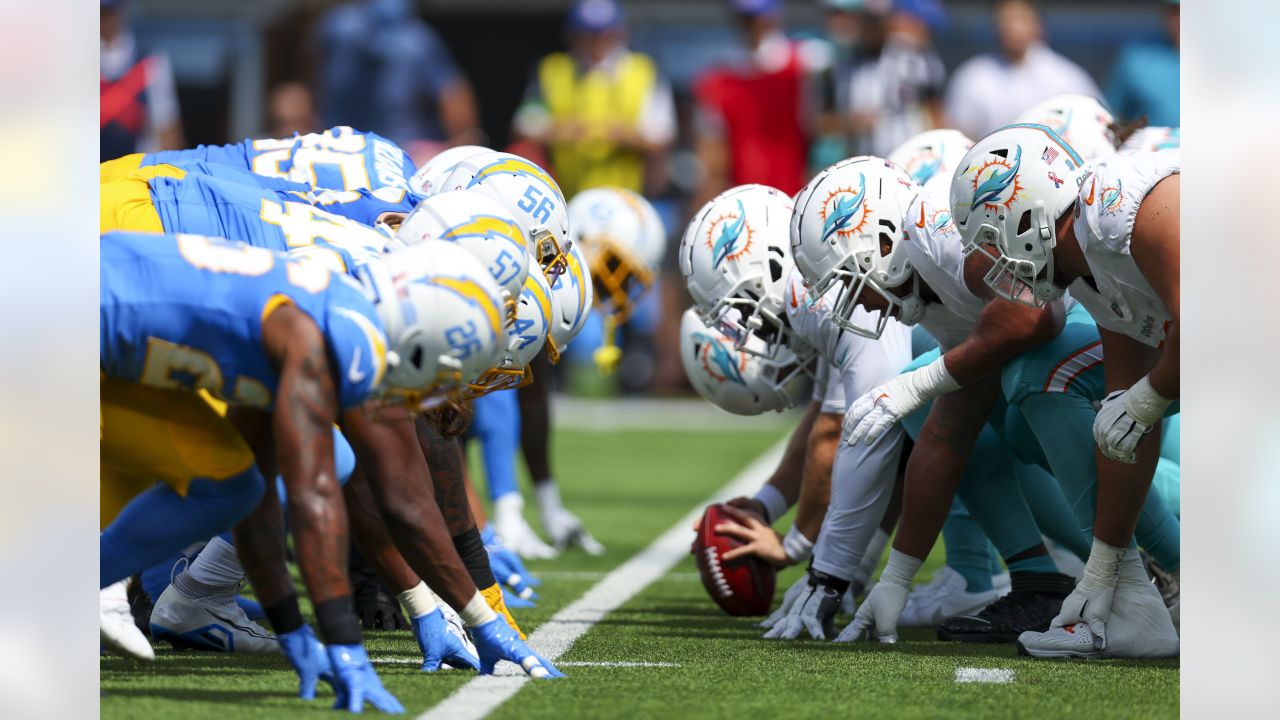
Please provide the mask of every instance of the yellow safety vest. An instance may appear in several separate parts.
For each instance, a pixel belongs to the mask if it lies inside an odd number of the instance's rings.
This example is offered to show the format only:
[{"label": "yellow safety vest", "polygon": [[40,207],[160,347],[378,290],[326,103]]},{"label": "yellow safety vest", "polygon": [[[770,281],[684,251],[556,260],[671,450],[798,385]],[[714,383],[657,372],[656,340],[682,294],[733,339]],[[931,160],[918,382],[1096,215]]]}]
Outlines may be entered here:
[{"label": "yellow safety vest", "polygon": [[643,193],[644,158],[641,153],[619,147],[607,137],[607,128],[620,124],[635,126],[657,80],[657,69],[649,56],[628,52],[621,57],[611,72],[596,68],[580,74],[576,61],[566,53],[554,53],[543,60],[538,71],[543,99],[553,119],[574,121],[585,128],[581,136],[573,141],[552,144],[550,150],[556,178],[568,198],[584,189],[605,186],[616,186]]}]

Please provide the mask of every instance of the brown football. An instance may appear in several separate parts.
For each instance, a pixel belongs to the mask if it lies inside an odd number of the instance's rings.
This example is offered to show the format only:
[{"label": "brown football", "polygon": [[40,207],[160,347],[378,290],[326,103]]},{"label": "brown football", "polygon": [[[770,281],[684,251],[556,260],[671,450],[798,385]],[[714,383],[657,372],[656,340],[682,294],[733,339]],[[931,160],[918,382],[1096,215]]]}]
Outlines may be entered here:
[{"label": "brown football", "polygon": [[760,616],[769,612],[776,584],[776,567],[753,556],[747,556],[728,561],[723,560],[723,553],[744,544],[741,540],[714,532],[717,524],[735,521],[725,510],[721,503],[707,507],[699,524],[693,548],[700,576],[704,586],[713,599],[726,613],[736,616]]}]

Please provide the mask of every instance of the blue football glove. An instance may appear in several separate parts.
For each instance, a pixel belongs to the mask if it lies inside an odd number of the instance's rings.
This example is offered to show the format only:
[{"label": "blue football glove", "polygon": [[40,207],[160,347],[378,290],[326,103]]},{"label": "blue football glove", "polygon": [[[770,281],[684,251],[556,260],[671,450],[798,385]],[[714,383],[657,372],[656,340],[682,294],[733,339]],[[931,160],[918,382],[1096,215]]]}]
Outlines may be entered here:
[{"label": "blue football glove", "polygon": [[426,672],[434,672],[440,668],[442,663],[446,662],[455,667],[464,666],[479,670],[479,661],[448,628],[447,623],[440,609],[435,607],[429,614],[413,618],[411,622],[413,633],[424,656],[424,661],[420,669]]},{"label": "blue football glove", "polygon": [[317,680],[323,680],[336,688],[330,661],[325,649],[308,625],[304,624],[295,631],[277,636],[282,651],[286,659],[297,673],[300,679],[299,697],[304,700],[311,700],[316,697]]},{"label": "blue football glove", "polygon": [[471,632],[480,657],[480,674],[493,674],[494,668],[499,660],[507,660],[520,666],[531,678],[542,679],[564,677],[564,675],[549,662],[532,651],[503,617],[500,616],[491,621],[471,628]]},{"label": "blue football glove", "polygon": [[404,713],[404,709],[400,702],[384,688],[361,644],[347,645],[328,645],[326,650],[334,671],[337,699],[333,707],[361,714],[366,701],[382,712],[390,714]]},{"label": "blue football glove", "polygon": [[[481,534],[490,560],[491,568],[496,578],[513,592],[507,594],[508,604],[514,607],[527,607],[511,603],[509,598],[516,597],[522,600],[535,601],[539,598],[532,588],[540,583],[524,566],[519,556],[504,545],[490,524]],[[531,603],[528,607],[534,607]]]},{"label": "blue football glove", "polygon": [[[506,605],[510,608],[532,608],[536,607],[536,603],[532,600],[526,600],[517,595],[508,587],[502,587],[501,589]],[[537,598],[536,593],[533,598]]]}]

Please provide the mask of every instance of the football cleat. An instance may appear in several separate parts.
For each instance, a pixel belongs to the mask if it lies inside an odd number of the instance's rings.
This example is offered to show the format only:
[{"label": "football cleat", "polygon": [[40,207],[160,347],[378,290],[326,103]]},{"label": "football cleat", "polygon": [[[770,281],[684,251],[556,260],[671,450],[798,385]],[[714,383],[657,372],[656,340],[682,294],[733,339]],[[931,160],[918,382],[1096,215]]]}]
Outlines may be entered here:
[{"label": "football cleat", "polygon": [[1086,622],[1050,629],[1044,632],[1030,631],[1022,633],[1016,642],[1017,651],[1021,655],[1042,658],[1068,657],[1081,658],[1104,658],[1103,639],[1093,634]]},{"label": "football cleat", "polygon": [[495,531],[506,547],[519,555],[522,559],[555,559],[559,554],[556,550],[542,541],[523,516],[523,499],[515,492],[499,498],[495,503],[492,521]]},{"label": "football cleat", "polygon": [[151,618],[151,635],[157,640],[168,640],[174,647],[223,652],[249,652],[258,653],[279,652],[279,645],[276,636],[248,618],[244,611],[237,605],[233,593],[221,593],[199,598],[187,598],[174,585],[170,585],[155,603]]},{"label": "football cleat", "polygon": [[1011,591],[976,614],[962,615],[947,618],[937,630],[939,640],[982,643],[1013,643],[1026,631],[1042,631],[1048,628],[1060,609],[1063,601],[1073,590],[1075,583],[1072,577],[1059,573],[1012,573]]},{"label": "football cleat", "polygon": [[119,654],[139,660],[150,661],[155,659],[154,651],[147,639],[135,624],[130,607],[126,585],[127,581],[122,580],[100,590],[100,642],[106,647]]},{"label": "football cleat", "polygon": [[1180,571],[1169,572],[1165,570],[1149,555],[1143,552],[1141,556],[1148,575],[1159,592],[1168,610],[1175,629],[1180,629]]},{"label": "football cleat", "polygon": [[1002,592],[999,587],[972,593],[966,591],[966,580],[960,573],[944,565],[929,584],[918,587],[911,592],[897,624],[901,627],[935,627],[949,617],[976,614],[1008,591],[1007,585]]},{"label": "football cleat", "polygon": [[1179,651],[1179,638],[1171,623],[1168,611],[1152,586],[1145,583],[1126,583],[1123,574],[1117,586],[1115,599],[1106,628],[1106,640],[1094,634],[1086,622],[1039,632],[1024,632],[1017,639],[1017,649],[1020,654],[1038,658],[1156,658],[1177,656]]}]

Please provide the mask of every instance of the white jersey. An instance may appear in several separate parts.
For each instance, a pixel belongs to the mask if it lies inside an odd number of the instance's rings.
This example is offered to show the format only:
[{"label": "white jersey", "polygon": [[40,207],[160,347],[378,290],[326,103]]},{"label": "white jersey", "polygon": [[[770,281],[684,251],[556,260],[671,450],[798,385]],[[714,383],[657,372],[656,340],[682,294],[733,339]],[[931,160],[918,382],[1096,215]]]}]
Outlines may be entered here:
[{"label": "white jersey", "polygon": [[1119,152],[1124,154],[1138,152],[1153,152],[1161,150],[1180,149],[1180,128],[1174,127],[1151,126],[1142,128],[1136,131],[1121,145]]},{"label": "white jersey", "polygon": [[[820,356],[830,367],[825,398],[832,399],[834,390],[833,384],[843,384],[844,399],[849,402],[896,375],[911,361],[911,330],[895,320],[890,320],[879,340],[866,338],[841,328],[833,321],[831,308],[839,287],[834,287],[818,300],[811,298],[800,272],[793,268],[787,280],[786,297],[786,313],[792,328],[800,337],[818,349]],[[866,314],[860,321],[874,327],[870,314],[858,307],[854,313]]]},{"label": "white jersey", "polygon": [[986,302],[972,293],[965,283],[963,241],[953,221],[949,202],[950,174],[942,174],[925,183],[908,210],[905,223],[907,232],[905,247],[908,260],[923,281],[940,298],[941,304],[928,302],[921,324],[928,333],[935,338],[944,351],[956,346],[970,334]]},{"label": "white jersey", "polygon": [[1153,347],[1158,347],[1165,338],[1165,326],[1172,318],[1163,302],[1148,283],[1131,255],[1130,242],[1138,209],[1148,193],[1161,180],[1180,171],[1180,150],[1160,151],[1120,155],[1093,165],[1083,181],[1077,203],[1079,213],[1074,224],[1074,233],[1092,273],[1093,287],[1081,279],[1072,284],[1071,292],[1086,308],[1099,325],[1111,331],[1124,334]]}]

